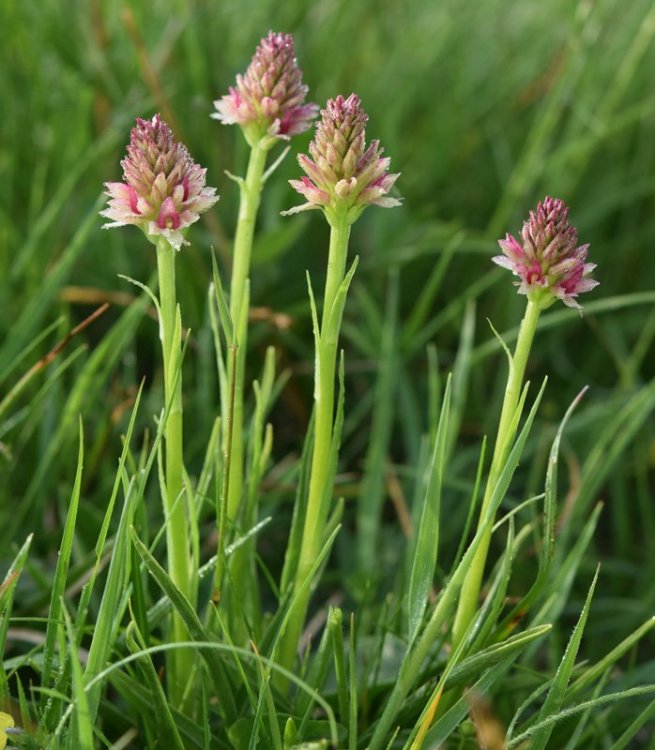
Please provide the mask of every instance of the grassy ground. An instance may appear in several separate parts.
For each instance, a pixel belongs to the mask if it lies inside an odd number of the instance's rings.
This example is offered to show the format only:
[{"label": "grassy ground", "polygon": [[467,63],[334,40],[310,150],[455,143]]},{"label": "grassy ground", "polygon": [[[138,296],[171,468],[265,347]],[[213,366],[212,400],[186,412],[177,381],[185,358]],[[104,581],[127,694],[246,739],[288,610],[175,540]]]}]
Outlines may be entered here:
[{"label": "grassy ground", "polygon": [[[140,382],[144,384],[122,482],[137,476],[148,455],[163,394],[156,324],[147,300],[117,274],[153,283],[156,256],[137,231],[102,232],[102,182],[120,178],[119,163],[135,117],[161,112],[219,190],[222,201],[190,232],[191,246],[178,258],[178,295],[190,335],[184,367],[187,470],[198,481],[220,401],[206,291],[211,277],[211,245],[227,273],[238,193],[223,171],[243,173],[246,151],[239,132],[209,119],[212,100],[224,93],[269,28],[293,32],[311,98],[320,103],[337,93],[359,92],[370,117],[368,135],[381,140],[399,178],[404,207],[390,211],[369,210],[353,230],[352,247],[361,259],[346,310],[342,341],[346,358],[346,412],[337,494],[346,498],[344,522],[313,605],[320,614],[328,600],[355,614],[362,652],[385,644],[378,682],[360,675],[358,743],[365,748],[397,665],[406,551],[402,520],[408,512],[416,519],[425,434],[435,433],[447,373],[455,367],[457,396],[442,497],[437,589],[443,586],[463,532],[482,436],[494,434],[506,375],[503,354],[486,320],[511,344],[524,307],[507,275],[489,263],[499,236],[518,230],[525,214],[546,193],[565,198],[602,283],[585,301],[585,316],[554,305],[543,316],[528,370],[534,393],[546,374],[549,382],[504,509],[542,492],[551,442],[568,406],[586,384],[590,387],[562,437],[558,503],[558,540],[549,587],[524,626],[553,623],[550,633],[524,651],[510,672],[489,689],[490,712],[506,727],[525,700],[515,738],[536,719],[581,612],[598,563],[602,565],[574,669],[559,709],[655,682],[653,636],[646,634],[605,664],[601,659],[652,617],[655,607],[655,509],[652,491],[655,456],[655,266],[648,258],[655,241],[655,91],[655,6],[647,0],[582,2],[329,1],[145,2],[27,0],[1,8],[0,229],[0,567],[4,574],[31,533],[31,546],[11,601],[4,598],[5,669],[13,702],[26,690],[22,713],[11,703],[19,725],[32,726],[43,717],[44,699],[29,686],[41,683],[46,625],[57,559],[71,498],[80,497],[64,606],[79,625],[80,589],[88,581]],[[249,377],[259,377],[267,345],[277,349],[278,371],[289,370],[270,415],[276,439],[260,495],[259,517],[272,518],[258,540],[263,579],[279,580],[298,478],[297,465],[312,408],[313,343],[304,269],[323,279],[328,232],[317,214],[285,219],[279,213],[297,202],[286,181],[299,173],[290,155],[265,193],[253,259]],[[652,691],[560,719],[548,741],[548,748],[654,748]],[[113,680],[102,696],[96,746],[156,747],[156,673],[143,668]],[[88,650],[106,586],[109,558],[140,563],[115,510],[78,644]],[[255,724],[271,709],[238,712],[228,737],[207,697],[211,745],[183,724],[185,747],[247,747]],[[507,596],[514,602],[530,587],[538,563],[540,504],[532,504],[516,518],[534,525],[519,550]],[[137,524],[151,544],[162,521],[155,477],[138,490]],[[126,618],[108,637],[110,662],[157,640],[153,633],[129,633]],[[106,301],[111,306],[38,370],[15,396],[10,389],[72,329]],[[405,705],[397,747],[402,747],[434,687],[434,671]],[[447,741],[452,748],[477,747],[473,726],[462,719]],[[199,545],[202,562],[214,552],[213,520],[203,515]],[[162,594],[143,572],[145,607]],[[338,712],[342,696],[330,681],[320,688]],[[263,610],[275,611],[275,589],[262,584]],[[74,660],[63,686],[79,697]],[[92,747],[78,720],[73,747]],[[84,468],[77,480],[80,419],[83,426]],[[267,727],[257,742],[276,747],[275,732]],[[298,715],[298,705],[281,702],[280,716]],[[43,733],[30,747],[59,747]],[[293,152],[305,151],[310,132],[293,142]],[[492,549],[496,561],[505,547],[504,531]],[[137,702],[139,683],[149,687],[145,704]],[[374,529],[365,539],[356,534],[362,523]],[[318,719],[314,738],[330,735]],[[118,599],[128,590],[115,578]]]}]

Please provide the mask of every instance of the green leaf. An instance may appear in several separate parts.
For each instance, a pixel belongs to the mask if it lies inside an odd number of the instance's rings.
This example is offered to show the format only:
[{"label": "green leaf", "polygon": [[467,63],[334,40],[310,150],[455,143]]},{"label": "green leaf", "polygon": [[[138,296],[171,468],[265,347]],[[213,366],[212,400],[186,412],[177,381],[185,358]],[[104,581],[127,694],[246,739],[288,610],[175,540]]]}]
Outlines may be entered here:
[{"label": "green leaf", "polygon": [[[157,719],[154,728],[161,747],[169,747],[173,750],[186,750],[176,725],[160,679],[149,655],[145,655],[136,662],[145,686],[149,690],[153,702],[152,713]],[[133,617],[126,630],[126,642],[132,653],[138,655],[147,645]]]},{"label": "green leaf", "polygon": [[[28,555],[33,537],[31,533],[21,547],[11,564],[0,586],[0,654],[5,654],[5,645],[11,617],[15,589]],[[8,693],[7,677],[5,671],[6,667],[0,659],[0,699],[4,698]]]},{"label": "green leaf", "polygon": [[337,607],[331,607],[328,613],[327,622],[327,628],[330,634],[334,662],[335,674],[337,686],[337,694],[340,720],[343,725],[347,725],[349,713],[347,674],[345,663],[343,633],[342,627],[343,615],[342,611]]},{"label": "green leaf", "polygon": [[474,300],[469,300],[466,307],[462,323],[458,349],[453,368],[452,401],[449,430],[446,453],[448,459],[452,456],[459,432],[469,384],[471,367],[471,355],[475,331],[475,316],[476,308]]},{"label": "green leaf", "polygon": [[655,699],[648,704],[630,724],[623,734],[619,738],[608,750],[628,750],[633,746],[632,742],[642,729],[655,718]]},{"label": "green leaf", "polygon": [[223,331],[228,346],[233,346],[237,344],[236,332],[231,317],[219,274],[215,253],[212,250],[212,267],[213,281],[214,297]]},{"label": "green leaf", "polygon": [[500,643],[496,643],[472,654],[463,660],[453,668],[446,682],[447,689],[467,685],[474,678],[493,666],[507,660],[514,660],[527,645],[542,638],[552,631],[552,625],[547,624],[536,626],[508,638]]},{"label": "green leaf", "polygon": [[309,484],[315,420],[315,410],[312,410],[306,433],[299,465],[299,473],[288,540],[286,545],[283,570],[280,582],[280,589],[283,594],[288,591],[294,579],[299,557],[305,518]]},{"label": "green leaf", "polygon": [[[571,676],[586,623],[593,595],[598,578],[599,570],[597,569],[580,616],[572,635],[545,701],[538,715],[537,723],[557,714],[561,707],[564,700],[567,687]],[[527,733],[532,737],[531,744],[531,750],[543,750],[546,746],[552,732],[553,726],[549,724],[534,731],[529,729]]]},{"label": "green leaf", "polygon": [[349,684],[349,701],[350,705],[348,726],[349,750],[356,750],[358,741],[358,713],[359,697],[356,662],[356,653],[355,630],[354,614],[351,613],[349,633],[349,664],[348,668]]},{"label": "green leaf", "polygon": [[379,350],[374,352],[377,362],[377,374],[374,389],[374,405],[369,442],[365,462],[365,467],[357,504],[357,543],[358,561],[361,569],[369,575],[375,572],[378,558],[379,527],[385,493],[385,482],[386,464],[395,413],[394,392],[396,388],[398,365],[398,352],[397,339],[399,295],[399,274],[395,270],[389,274],[388,288],[385,304],[385,317],[381,327]]},{"label": "green leaf", "polygon": [[[439,600],[424,630],[413,649],[408,650],[401,666],[398,679],[384,708],[371,741],[369,750],[379,750],[395,718],[413,683],[424,660],[450,619],[462,582],[472,560],[484,536],[492,526],[496,512],[508,488],[529,434],[546,385],[545,381],[500,472],[499,478],[493,490],[487,511],[479,526],[475,536],[447,584],[443,589]],[[465,644],[466,638],[462,638],[460,645]]]},{"label": "green leaf", "polygon": [[587,391],[586,386],[576,397],[567,410],[559,426],[552,444],[549,456],[545,485],[545,490],[543,530],[539,560],[539,567],[537,577],[530,589],[521,600],[506,617],[503,626],[506,633],[514,626],[517,617],[523,617],[528,610],[541,594],[549,579],[555,544],[555,527],[557,516],[557,472],[561,439],[565,428],[574,411],[577,407]]},{"label": "green leaf", "polygon": [[[63,599],[66,587],[79,504],[84,456],[84,438],[83,425],[80,417],[79,426],[79,438],[78,461],[75,479],[65,523],[54,576],[43,653],[43,664],[41,676],[41,688],[48,688],[52,686],[52,678],[51,671],[54,659],[59,623],[61,618]],[[40,710],[45,711],[47,698],[45,693],[41,693]]]},{"label": "green leaf", "polygon": [[[184,622],[192,638],[202,641],[211,641],[196,612],[188,600],[172,581],[169,575],[153,556],[137,535],[132,527],[129,532],[132,542],[148,571],[162,591],[170,600],[173,606]],[[236,705],[231,691],[221,681],[224,670],[219,656],[212,650],[202,650],[201,654],[205,660],[217,694],[223,696],[221,706],[227,720],[234,721],[236,717]]]},{"label": "green leaf", "polygon": [[[124,596],[126,584],[130,574],[130,561],[128,531],[133,519],[135,501],[134,482],[132,481],[126,494],[114,546],[106,582],[96,620],[84,674],[84,680],[86,685],[100,673],[105,666],[114,644],[126,604]],[[95,722],[100,698],[101,686],[97,684],[89,692],[88,699],[91,721]]]},{"label": "green leaf", "polygon": [[35,469],[31,475],[31,480],[19,509],[11,518],[8,531],[9,536],[13,536],[16,530],[23,522],[27,513],[35,508],[35,499],[40,497],[47,483],[46,478],[58,453],[63,452],[68,445],[70,437],[78,431],[73,428],[85,407],[106,393],[106,380],[115,364],[121,356],[141,318],[143,311],[146,307],[146,298],[143,297],[125,311],[100,343],[92,352],[77,375],[74,385],[68,395],[55,432]]},{"label": "green leaf", "polygon": [[75,710],[73,717],[74,731],[70,732],[68,738],[68,747],[72,750],[94,750],[93,733],[94,722],[91,713],[85,688],[85,682],[78,655],[77,639],[70,616],[62,599],[60,603],[60,610],[65,620],[68,635],[69,653],[72,675],[72,694]]},{"label": "green leaf", "polygon": [[597,663],[587,668],[570,686],[567,692],[567,699],[572,698],[591,685],[599,679],[603,673],[612,668],[618,660],[624,656],[627,652],[634,648],[644,635],[651,631],[655,625],[655,617],[651,617],[613,649]]},{"label": "green leaf", "polygon": [[336,345],[337,343],[347,295],[351,282],[358,265],[359,260],[359,256],[356,256],[351,266],[340,285],[335,295],[327,322],[326,326],[327,330],[321,332],[322,341],[327,343]]},{"label": "green leaf", "polygon": [[430,475],[422,507],[422,511],[417,534],[417,540],[409,587],[408,628],[410,646],[414,641],[420,628],[428,601],[428,596],[434,577],[438,551],[441,497],[441,490],[445,468],[445,462],[449,425],[452,379],[449,375],[446,385],[430,468]]},{"label": "green leaf", "polygon": [[[424,747],[429,748],[437,748],[458,729],[470,710],[470,706],[467,696],[463,696],[435,722],[425,736]],[[471,687],[472,693],[486,694],[490,692],[494,685],[500,684],[512,665],[514,659],[510,657],[487,670]]]}]

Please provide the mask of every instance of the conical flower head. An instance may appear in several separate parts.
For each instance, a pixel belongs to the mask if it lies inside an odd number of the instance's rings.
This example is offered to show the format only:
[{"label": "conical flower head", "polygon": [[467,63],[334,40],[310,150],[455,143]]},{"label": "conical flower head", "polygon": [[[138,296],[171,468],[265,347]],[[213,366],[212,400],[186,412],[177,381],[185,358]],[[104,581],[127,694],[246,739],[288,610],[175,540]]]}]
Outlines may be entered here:
[{"label": "conical flower head", "polygon": [[271,145],[278,139],[284,139],[307,130],[316,116],[318,109],[317,105],[304,102],[309,88],[302,82],[302,73],[297,63],[292,36],[288,34],[269,32],[268,36],[262,39],[244,75],[236,75],[236,86],[229,89],[229,93],[213,103],[217,111],[211,116],[225,124],[239,124],[243,129],[247,139],[251,145],[269,136]]},{"label": "conical flower head", "polygon": [[215,188],[205,186],[206,170],[195,163],[184,146],[176,142],[170,127],[157,114],[150,120],[137,119],[137,124],[132,130],[126,158],[121,161],[124,182],[105,182],[110,205],[100,214],[114,221],[103,225],[107,228],[132,224],[141,228],[152,242],[156,242],[161,235],[174,247],[179,250],[182,244],[187,244],[183,237],[183,230],[199,219],[199,215],[215,204],[218,199]]},{"label": "conical flower head", "polygon": [[326,108],[321,111],[321,119],[317,124],[314,138],[309,147],[310,156],[302,155],[298,157],[299,164],[307,176],[297,180],[291,180],[289,184],[307,199],[307,203],[284,212],[288,214],[321,207],[329,219],[345,212],[351,224],[361,213],[370,204],[386,207],[400,206],[400,201],[387,195],[400,174],[389,174],[390,158],[381,156],[383,151],[376,139],[366,146],[365,128],[368,118],[357,95],[352,94],[347,98],[340,96],[327,102]]},{"label": "conical flower head", "polygon": [[594,288],[599,282],[589,277],[596,264],[586,262],[589,244],[578,245],[577,230],[568,222],[569,210],[564,201],[547,196],[530,214],[521,231],[520,241],[510,234],[498,242],[504,254],[491,259],[499,265],[512,271],[520,280],[517,284],[519,293],[527,295],[530,300],[545,308],[559,298],[569,307],[581,309],[576,299],[578,295]]}]

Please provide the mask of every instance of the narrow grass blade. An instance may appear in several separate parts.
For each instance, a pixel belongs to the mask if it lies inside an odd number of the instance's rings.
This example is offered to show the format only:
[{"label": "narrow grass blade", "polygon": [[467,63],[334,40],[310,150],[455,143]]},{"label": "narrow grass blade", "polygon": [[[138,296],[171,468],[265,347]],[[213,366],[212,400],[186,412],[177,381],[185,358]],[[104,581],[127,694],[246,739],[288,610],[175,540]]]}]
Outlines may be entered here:
[{"label": "narrow grass blade", "polygon": [[420,628],[428,601],[428,594],[434,577],[438,551],[441,496],[441,490],[444,474],[447,443],[448,437],[452,379],[449,377],[445,389],[430,470],[430,475],[423,503],[409,588],[409,616],[408,629],[410,646],[415,639]]},{"label": "narrow grass blade", "polygon": [[[270,683],[271,677],[270,667],[265,665],[257,653],[261,684],[261,690],[260,694],[263,696],[267,711],[268,722],[273,743],[273,750],[283,750],[282,736],[278,719],[278,713],[276,709]],[[256,744],[252,744],[252,750],[256,750]]]},{"label": "narrow grass blade", "polygon": [[321,331],[321,336],[324,341],[336,341],[340,327],[348,291],[359,262],[359,256],[356,256],[350,268],[346,274],[334,298],[333,304],[328,318],[327,331]]},{"label": "narrow grass blade", "polygon": [[459,345],[453,369],[452,404],[446,452],[448,459],[452,456],[459,432],[469,384],[471,367],[471,355],[475,332],[475,314],[476,310],[475,301],[471,299],[466,307],[462,324]]},{"label": "narrow grass blade", "polygon": [[280,608],[274,620],[271,624],[271,631],[275,634],[271,649],[272,659],[276,658],[278,646],[287,627],[288,622],[294,611],[297,601],[304,595],[307,588],[310,587],[317,573],[327,558],[331,550],[340,529],[339,525],[332,532],[324,543],[322,548],[310,570],[305,578],[296,589],[293,596],[288,598],[284,606]]},{"label": "narrow grass blade", "polygon": [[[598,569],[597,569],[580,616],[572,635],[545,701],[539,713],[537,723],[557,714],[561,707],[564,700],[566,691],[576,659],[589,612],[593,595],[598,578]],[[534,731],[530,731],[531,738],[531,750],[543,750],[546,746],[552,732],[552,725],[548,725]]]},{"label": "narrow grass blade", "polygon": [[[623,455],[646,420],[655,408],[655,380],[635,393],[603,429],[595,445],[584,464],[580,484],[580,491],[573,507],[573,518],[579,518],[585,514],[590,504],[596,499],[598,492],[616,463]],[[566,534],[574,528],[574,524],[568,523],[565,529]]]},{"label": "narrow grass blade", "polygon": [[[43,278],[38,294],[29,299],[12,325],[12,335],[7,337],[0,348],[0,362],[8,363],[0,376],[2,381],[13,367],[15,361],[35,334],[55,295],[81,252],[87,247],[89,235],[97,225],[97,214],[103,200],[101,196],[91,208],[68,245],[61,254],[55,264]],[[17,282],[15,275],[19,264],[15,262],[12,266],[12,275]]]},{"label": "narrow grass blade", "polygon": [[521,600],[506,617],[502,627],[507,633],[515,626],[518,619],[522,619],[533,604],[541,594],[549,578],[555,545],[555,527],[557,516],[557,474],[561,440],[565,428],[574,411],[586,393],[586,386],[572,402],[561,421],[552,444],[549,456],[545,484],[544,512],[543,517],[543,529],[537,577],[530,589]]},{"label": "narrow grass blade", "polygon": [[315,417],[314,410],[308,425],[300,459],[298,480],[288,541],[285,550],[284,563],[280,583],[280,589],[283,594],[288,590],[294,579],[299,557],[306,511],[306,505],[309,486]]},{"label": "narrow grass blade", "polygon": [[[152,714],[158,718],[155,728],[161,747],[170,747],[175,750],[186,750],[176,725],[160,679],[149,656],[145,656],[136,663],[145,685],[149,691],[153,699]],[[147,646],[134,619],[127,627],[126,638],[127,644],[133,654],[137,654]]]},{"label": "narrow grass blade", "polygon": [[[106,582],[96,621],[84,675],[85,685],[96,677],[105,666],[114,645],[125,604],[124,595],[126,582],[129,578],[130,561],[128,531],[133,519],[135,494],[133,481],[126,495],[116,537]],[[91,721],[95,721],[100,699],[101,686],[96,684],[89,693],[88,698]]]},{"label": "narrow grass blade", "polygon": [[649,684],[602,696],[559,711],[541,720],[525,731],[511,740],[508,744],[508,750],[521,747],[529,739],[538,732],[546,731],[550,734],[557,723],[567,720],[587,711],[618,702],[655,694],[655,684]]},{"label": "narrow grass blade", "polygon": [[377,407],[373,410],[369,444],[365,461],[365,468],[357,505],[358,554],[360,568],[370,574],[376,566],[380,518],[384,496],[385,463],[388,452],[395,411],[393,398],[396,385],[397,371],[397,340],[399,292],[399,280],[397,272],[393,272],[389,277],[385,308],[386,312],[382,328],[380,345],[376,357],[378,361],[377,374],[374,390],[374,402]]},{"label": "narrow grass blade", "polygon": [[[165,570],[156,560],[132,528],[130,532],[131,540],[148,571],[162,591],[170,600],[172,604],[183,620],[192,638],[204,641],[211,641],[198,616],[188,600],[179,590],[172,581]],[[235,720],[237,715],[235,703],[230,689],[226,690],[220,679],[224,672],[219,656],[212,650],[201,651],[207,662],[208,669],[214,683],[217,695],[223,696],[221,703],[226,719],[231,723]]]},{"label": "narrow grass blade", "polygon": [[448,241],[433,268],[425,284],[421,285],[421,292],[403,328],[402,338],[404,347],[408,347],[429,317],[437,295],[440,289],[447,270],[455,253],[461,245],[464,238],[464,233],[460,231]]},{"label": "narrow grass blade", "polygon": [[655,699],[647,705],[631,723],[615,743],[608,750],[627,750],[634,746],[633,741],[643,728],[648,724],[655,720]]},{"label": "narrow grass blade", "polygon": [[636,645],[655,625],[655,617],[651,617],[613,649],[608,654],[595,664],[587,668],[584,673],[577,678],[569,687],[566,696],[567,700],[572,698],[590,686],[600,678],[602,674],[613,667],[615,663]]},{"label": "narrow grass blade", "polygon": [[[514,519],[510,517],[505,551],[497,566],[497,570],[488,593],[469,633],[467,650],[474,653],[487,643],[490,634],[496,626],[498,617],[505,603],[505,599],[512,572],[512,567],[516,548],[520,548],[520,540],[515,540]],[[524,531],[523,536],[527,534],[527,527]]]},{"label": "narrow grass blade", "polygon": [[577,541],[565,559],[559,566],[550,587],[551,594],[538,611],[533,615],[532,622],[535,623],[557,621],[567,601],[574,581],[586,551],[593,537],[603,506],[599,503],[579,533]]},{"label": "narrow grass blade", "polygon": [[535,626],[508,638],[500,643],[494,644],[475,653],[463,660],[453,668],[446,682],[446,689],[460,687],[469,683],[477,675],[509,658],[515,659],[527,645],[539,640],[552,631],[552,625],[547,624]]},{"label": "narrow grass blade", "polygon": [[[331,635],[328,628],[324,628],[322,635],[317,648],[311,657],[311,662],[306,677],[306,681],[309,686],[317,691],[321,690],[327,677],[330,665],[330,655]],[[294,709],[302,718],[301,724],[298,728],[298,736],[302,739],[305,726],[309,720],[312,708],[314,704],[309,693],[304,692],[299,694],[295,704]]]},{"label": "narrow grass blade", "polygon": [[69,659],[72,675],[72,697],[75,708],[72,720],[73,728],[68,737],[68,747],[72,750],[94,750],[93,731],[94,722],[91,714],[87,695],[85,691],[85,682],[78,655],[77,637],[76,637],[71,619],[62,600],[60,604],[60,611],[65,621],[69,647]]},{"label": "narrow grass blade", "polygon": [[455,605],[457,595],[468,567],[480,544],[483,537],[491,527],[497,510],[506,493],[523,450],[544,392],[546,381],[545,381],[535,401],[500,473],[498,481],[492,493],[487,513],[479,526],[475,536],[447,584],[442,591],[440,598],[424,630],[413,649],[407,651],[400,668],[398,679],[382,712],[368,750],[377,750],[381,747],[401,705],[415,680],[420,667],[439,635],[447,625]]},{"label": "narrow grass blade", "polygon": [[146,298],[143,297],[126,310],[118,321],[91,354],[81,370],[67,399],[57,426],[57,430],[35,470],[30,483],[26,491],[20,511],[13,515],[10,526],[10,534],[23,522],[28,512],[33,511],[35,498],[40,496],[46,483],[45,478],[56,457],[68,444],[70,437],[73,433],[72,426],[76,424],[80,413],[84,413],[85,405],[94,402],[106,388],[106,379],[121,355],[141,317],[146,305]]},{"label": "narrow grass blade", "polygon": [[[0,654],[5,654],[5,646],[12,610],[15,588],[24,567],[34,535],[30,534],[18,552],[11,564],[0,586]],[[7,678],[4,666],[0,660],[0,699],[4,699],[8,692]]]},{"label": "narrow grass blade", "polygon": [[226,300],[216,260],[215,254],[212,250],[212,275],[215,300],[224,336],[228,346],[233,346],[237,344],[235,327],[229,312],[229,307]]},{"label": "narrow grass blade", "polygon": [[349,685],[349,715],[348,728],[349,750],[356,750],[358,742],[358,712],[359,696],[357,675],[356,658],[355,625],[354,614],[351,614],[350,620],[349,639],[348,667]]},{"label": "narrow grass blade", "polygon": [[[83,588],[76,620],[76,627],[78,631],[84,628],[86,617],[103,556],[106,551],[107,539],[116,501],[121,485],[132,439],[138,411],[143,391],[143,383],[142,381],[136,396],[127,430],[123,441],[123,445],[111,494],[107,503],[107,508],[103,519],[95,546],[95,562],[90,579]],[[149,472],[144,470],[142,474],[145,481]]]},{"label": "narrow grass blade", "polygon": [[[426,748],[437,748],[460,727],[470,710],[470,706],[466,696],[463,696],[447,711],[439,718],[426,734],[424,744]],[[505,677],[513,662],[512,657],[488,669],[485,674],[472,685],[471,692],[485,694]]]},{"label": "narrow grass blade", "polygon": [[[83,425],[80,418],[79,427],[79,438],[78,461],[74,485],[64,528],[52,585],[52,593],[48,615],[48,623],[43,652],[43,664],[41,676],[41,687],[46,689],[52,686],[51,671],[54,659],[58,628],[60,624],[63,598],[66,587],[80,496],[81,485],[84,457],[84,438]],[[41,695],[40,707],[41,711],[45,711],[47,695],[44,691]]]},{"label": "narrow grass blade", "polygon": [[327,628],[330,634],[331,645],[333,654],[334,665],[337,689],[337,695],[340,721],[345,727],[348,723],[349,710],[348,699],[348,693],[347,674],[344,651],[343,628],[343,614],[340,608],[330,608],[327,619]]}]

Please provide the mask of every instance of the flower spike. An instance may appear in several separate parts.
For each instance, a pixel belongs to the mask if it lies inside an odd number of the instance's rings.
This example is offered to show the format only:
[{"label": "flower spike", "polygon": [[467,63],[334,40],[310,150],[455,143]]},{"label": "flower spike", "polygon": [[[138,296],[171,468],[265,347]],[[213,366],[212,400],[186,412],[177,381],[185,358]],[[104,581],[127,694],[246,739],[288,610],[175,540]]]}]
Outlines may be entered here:
[{"label": "flower spike", "polygon": [[237,124],[241,126],[250,145],[267,136],[271,138],[271,146],[278,139],[288,140],[291,136],[301,133],[309,128],[318,111],[317,105],[304,102],[309,88],[302,82],[302,73],[296,60],[292,35],[270,32],[260,42],[245,75],[236,75],[236,87],[230,87],[229,93],[213,103],[217,111],[210,116],[226,124]]},{"label": "flower spike", "polygon": [[510,234],[498,242],[503,254],[492,258],[493,262],[512,271],[521,280],[516,283],[519,293],[527,295],[529,300],[538,303],[542,310],[559,298],[567,306],[581,310],[577,296],[596,287],[599,282],[589,277],[596,265],[586,262],[589,244],[578,246],[577,230],[568,222],[569,210],[564,201],[547,196],[530,214],[521,231],[520,241]]},{"label": "flower spike", "polygon": [[340,96],[327,102],[326,108],[321,111],[321,119],[317,124],[314,138],[309,147],[310,156],[298,155],[299,165],[307,175],[299,180],[289,180],[292,187],[307,199],[306,203],[291,209],[284,214],[319,208],[323,209],[329,219],[345,211],[349,222],[354,222],[368,204],[389,207],[400,205],[400,201],[387,195],[400,175],[388,173],[390,158],[381,156],[383,151],[376,139],[366,147],[365,136],[367,118],[358,95],[352,94],[347,98]]},{"label": "flower spike", "polygon": [[151,120],[137,119],[137,124],[132,130],[126,158],[122,160],[124,182],[105,182],[109,199],[109,206],[100,215],[113,220],[103,226],[109,228],[131,224],[138,226],[154,244],[161,235],[177,250],[185,243],[182,231],[199,219],[199,215],[219,201],[215,188],[205,186],[206,170],[195,163],[184,146],[175,141],[171,128],[156,114]]}]

